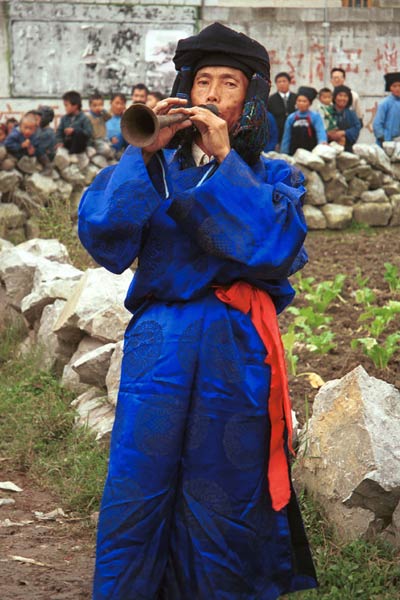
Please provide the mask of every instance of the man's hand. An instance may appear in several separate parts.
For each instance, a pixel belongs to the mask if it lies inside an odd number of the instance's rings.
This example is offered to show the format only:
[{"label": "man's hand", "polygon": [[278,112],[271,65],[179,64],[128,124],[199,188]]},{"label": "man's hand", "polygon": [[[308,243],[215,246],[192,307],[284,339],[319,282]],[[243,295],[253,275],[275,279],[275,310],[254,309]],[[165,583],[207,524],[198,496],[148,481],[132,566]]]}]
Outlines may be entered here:
[{"label": "man's hand", "polygon": [[29,148],[29,147],[31,143],[29,138],[26,138],[21,144],[21,148]]},{"label": "man's hand", "polygon": [[196,106],[190,109],[191,115],[190,119],[201,135],[202,149],[210,156],[214,156],[220,164],[229,153],[231,149],[229,137],[228,125],[225,120],[216,115],[211,111],[203,107]]},{"label": "man's hand", "polygon": [[73,127],[69,127],[64,129],[64,134],[67,136],[69,136],[73,134],[74,130],[74,128]]},{"label": "man's hand", "polygon": [[188,115],[188,119],[180,123],[176,123],[170,126],[160,129],[157,139],[149,146],[142,149],[143,158],[146,164],[147,164],[155,152],[166,146],[178,130],[190,127],[192,124],[189,118],[192,109],[186,109],[184,108],[187,103],[187,100],[176,98],[166,98],[156,104],[153,110],[156,115],[160,116],[168,114],[172,115],[178,113],[183,113]]}]

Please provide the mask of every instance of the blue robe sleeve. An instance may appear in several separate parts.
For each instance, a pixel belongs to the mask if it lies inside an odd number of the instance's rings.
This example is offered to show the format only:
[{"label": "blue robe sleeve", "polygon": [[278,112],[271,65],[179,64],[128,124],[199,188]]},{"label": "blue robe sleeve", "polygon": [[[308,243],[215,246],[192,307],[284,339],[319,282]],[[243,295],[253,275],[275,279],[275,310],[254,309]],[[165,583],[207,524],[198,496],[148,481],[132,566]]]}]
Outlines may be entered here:
[{"label": "blue robe sleeve", "polygon": [[[307,229],[302,209],[302,198],[306,189],[300,184],[302,177],[283,161],[268,161],[263,174],[257,173],[243,161],[235,151],[231,151],[214,174],[198,186],[176,195],[167,213],[190,235],[205,252],[216,257],[237,262],[249,268],[249,274],[260,278],[285,277],[289,274],[294,261],[301,250]],[[300,185],[295,188],[294,180]]]},{"label": "blue robe sleeve", "polygon": [[353,110],[348,109],[346,119],[349,125],[345,130],[346,141],[352,145],[356,142],[359,136],[361,128],[361,121]]},{"label": "blue robe sleeve", "polygon": [[291,113],[286,119],[284,127],[284,130],[280,148],[281,153],[289,154],[290,146],[291,142],[292,126],[294,119],[295,113]]},{"label": "blue robe sleeve", "polygon": [[325,142],[327,142],[327,136],[323,120],[320,114],[316,112],[312,111],[310,111],[313,124],[316,133],[317,141],[318,144]]},{"label": "blue robe sleeve", "polygon": [[385,131],[384,131],[386,120],[386,115],[388,106],[387,102],[383,101],[383,102],[379,104],[377,110],[376,115],[373,122],[373,130],[378,144],[381,145],[381,141],[385,136]]},{"label": "blue robe sleeve", "polygon": [[[102,170],[82,197],[78,212],[78,231],[81,242],[98,264],[115,273],[121,273],[132,264],[139,252],[143,233],[150,218],[164,198],[152,182],[151,169],[160,169],[161,159],[155,155],[147,169],[140,149],[129,146],[118,164]],[[158,164],[152,166],[153,161]]]},{"label": "blue robe sleeve", "polygon": [[268,123],[268,140],[266,145],[264,149],[264,152],[274,151],[279,140],[279,134],[277,125],[274,116],[269,112],[267,113]]}]

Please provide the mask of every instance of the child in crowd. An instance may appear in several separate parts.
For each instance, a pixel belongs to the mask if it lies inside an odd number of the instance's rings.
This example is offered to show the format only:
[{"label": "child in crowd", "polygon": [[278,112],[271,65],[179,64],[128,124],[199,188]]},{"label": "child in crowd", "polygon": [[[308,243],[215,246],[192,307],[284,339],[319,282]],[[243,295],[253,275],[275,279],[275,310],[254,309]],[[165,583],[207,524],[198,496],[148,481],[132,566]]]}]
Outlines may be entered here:
[{"label": "child in crowd", "polygon": [[332,129],[336,127],[336,124],[334,116],[333,103],[333,96],[332,92],[329,88],[325,87],[321,88],[318,94],[318,99],[315,106],[314,110],[322,117],[325,129],[327,131]]},{"label": "child in crowd", "polygon": [[7,135],[9,135],[13,129],[15,127],[18,125],[18,121],[16,118],[12,117],[10,118],[8,118],[5,123],[7,130]]},{"label": "child in crowd", "polygon": [[93,135],[93,130],[92,125],[89,119],[82,111],[82,103],[80,94],[75,91],[70,91],[65,93],[62,97],[66,113],[61,119],[56,134],[57,147],[64,147],[68,149],[69,153],[81,153],[85,151]]},{"label": "child in crowd", "polygon": [[158,102],[164,99],[165,96],[160,92],[156,91],[152,91],[148,93],[147,98],[146,104],[149,108],[153,109]]},{"label": "child in crowd", "polygon": [[38,140],[37,133],[37,118],[31,113],[27,113],[22,118],[19,126],[13,128],[11,132],[7,137],[5,141],[5,145],[8,152],[18,159],[22,158],[24,156],[35,156],[37,153]]},{"label": "child in crowd", "polygon": [[38,137],[38,160],[44,167],[43,175],[50,174],[52,170],[51,166],[51,162],[54,158],[55,153],[56,137],[54,130],[50,127],[50,123],[54,120],[54,112],[52,108],[48,106],[42,105],[37,109],[40,116],[39,128],[37,133]]},{"label": "child in crowd", "polygon": [[317,91],[311,87],[302,86],[298,89],[296,103],[297,110],[288,116],[285,123],[283,136],[280,151],[287,154],[293,155],[297,149],[302,148],[310,151],[318,144],[327,142],[327,136],[322,118],[319,114],[310,110],[311,104],[317,95]]},{"label": "child in crowd", "polygon": [[7,128],[5,124],[1,122],[0,127],[0,146],[4,146],[5,144],[5,140],[7,136]]},{"label": "child in crowd", "polygon": [[379,104],[373,124],[373,130],[378,144],[381,145],[385,141],[400,141],[400,72],[392,72],[384,75],[385,81],[385,91],[391,94]]},{"label": "child in crowd", "polygon": [[93,131],[93,144],[97,152],[108,158],[114,155],[111,147],[107,140],[107,135],[106,122],[112,117],[104,108],[104,99],[102,95],[95,91],[89,98],[89,119],[92,125]]},{"label": "child in crowd", "polygon": [[106,123],[107,138],[116,152],[121,151],[126,145],[121,133],[121,119],[126,107],[126,96],[121,93],[114,93],[111,97],[110,106],[111,118]]}]

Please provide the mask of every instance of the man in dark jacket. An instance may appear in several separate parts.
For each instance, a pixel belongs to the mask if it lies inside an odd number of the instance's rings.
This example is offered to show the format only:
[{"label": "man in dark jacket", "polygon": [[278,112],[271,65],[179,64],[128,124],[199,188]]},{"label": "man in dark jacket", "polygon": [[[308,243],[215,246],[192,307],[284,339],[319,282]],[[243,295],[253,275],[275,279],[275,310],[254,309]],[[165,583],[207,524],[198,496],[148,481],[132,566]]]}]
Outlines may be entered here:
[{"label": "man in dark jacket", "polygon": [[274,117],[278,127],[278,140],[280,144],[283,135],[284,127],[287,116],[296,110],[295,104],[297,96],[289,90],[291,79],[290,75],[286,72],[281,72],[276,75],[274,80],[277,88],[277,92],[270,96],[268,103],[268,110]]}]

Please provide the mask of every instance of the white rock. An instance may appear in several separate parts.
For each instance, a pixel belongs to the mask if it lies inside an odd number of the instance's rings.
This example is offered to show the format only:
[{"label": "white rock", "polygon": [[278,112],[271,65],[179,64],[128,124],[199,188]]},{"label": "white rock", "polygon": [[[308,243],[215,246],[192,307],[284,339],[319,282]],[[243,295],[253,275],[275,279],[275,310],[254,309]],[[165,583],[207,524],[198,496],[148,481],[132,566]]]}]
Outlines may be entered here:
[{"label": "white rock", "polygon": [[335,229],[340,230],[345,228],[351,223],[353,211],[353,207],[351,206],[336,204],[327,204],[321,207],[321,210],[326,219],[328,229]]},{"label": "white rock", "polygon": [[56,300],[55,302],[44,307],[41,317],[37,334],[37,343],[41,348],[41,363],[44,368],[52,369],[53,368],[61,372],[64,365],[70,359],[70,352],[69,347],[64,344],[53,331],[53,327],[65,304],[66,300]]},{"label": "white rock", "polygon": [[[122,308],[125,297],[132,278],[132,273],[129,269],[120,275],[115,275],[101,268],[87,270],[76,287],[56,325],[56,331],[62,338],[79,340],[83,331],[106,342],[115,342],[120,338],[122,328],[121,319],[125,327],[132,316],[126,309]],[[116,325],[117,331],[110,330],[109,324],[112,320]]]},{"label": "white rock", "polygon": [[71,364],[72,367],[79,375],[80,382],[96,386],[96,387],[101,388],[106,386],[106,375],[110,365],[111,357],[115,348],[115,343],[108,343],[93,350],[83,355]]},{"label": "white rock", "polygon": [[8,250],[14,247],[14,245],[9,241],[5,239],[0,238],[0,253],[4,251],[4,250]]},{"label": "white rock", "polygon": [[306,185],[307,192],[305,196],[305,203],[310,205],[317,206],[322,205],[326,203],[325,190],[324,185],[318,173],[314,171],[310,171],[307,180],[307,187]]},{"label": "white rock", "polygon": [[42,259],[37,266],[34,275],[31,293],[24,297],[21,303],[21,310],[27,320],[32,324],[39,318],[44,307],[58,299],[68,300],[71,296],[75,287],[83,275],[83,272],[69,264],[62,264],[46,259]]},{"label": "white rock", "polygon": [[[95,339],[88,336],[84,336],[79,343],[73,352],[69,361],[64,367],[61,380],[61,384],[67,389],[76,393],[81,394],[87,391],[90,385],[81,383],[77,372],[72,368],[72,364],[85,354],[103,345],[103,342]],[[60,343],[66,343],[62,339]]]},{"label": "white rock", "polygon": [[376,190],[364,191],[361,195],[361,201],[366,202],[370,202],[385,203],[389,202],[389,200],[385,193],[383,189],[378,189]]},{"label": "white rock", "polygon": [[108,396],[108,400],[111,404],[115,406],[117,402],[118,395],[120,383],[121,369],[122,360],[123,356],[123,349],[124,343],[122,340],[115,345],[115,349],[112,355],[109,369],[107,373],[106,380],[106,384]]},{"label": "white rock", "polygon": [[336,160],[338,168],[342,171],[350,168],[358,166],[360,163],[360,157],[350,152],[344,151],[338,155]]},{"label": "white rock", "polygon": [[48,177],[36,172],[26,178],[25,183],[26,191],[31,194],[40,198],[45,201],[46,201],[56,193],[58,188],[58,184],[52,178]]},{"label": "white rock", "polygon": [[395,387],[368,375],[360,365],[341,379],[328,382],[321,388],[314,401],[313,414],[308,423],[306,444],[302,446],[303,450],[296,475],[324,508],[327,516],[343,540],[357,539],[361,535],[368,536],[383,528],[385,522],[390,521],[400,500],[400,393]]},{"label": "white rock", "polygon": [[387,226],[391,219],[393,212],[393,208],[392,204],[388,202],[386,203],[359,202],[354,206],[353,217],[356,222],[372,226]]},{"label": "white rock", "polygon": [[66,246],[56,239],[48,239],[34,238],[36,239],[31,239],[18,245],[17,248],[21,250],[26,251],[36,256],[38,256],[60,263],[71,263]]},{"label": "white rock", "polygon": [[8,299],[10,304],[20,310],[21,300],[32,290],[34,273],[39,262],[43,260],[42,258],[20,249],[16,246],[11,249],[5,250],[0,253],[0,280],[2,280],[5,286]]},{"label": "white rock", "polygon": [[100,439],[111,432],[115,417],[115,412],[114,407],[109,404],[106,397],[96,396],[99,392],[95,387],[80,395],[80,396],[72,403],[78,414],[76,421],[76,426],[86,427],[96,433],[96,439]]},{"label": "white rock", "polygon": [[353,152],[359,156],[365,159],[370,165],[379,169],[388,174],[392,174],[392,170],[390,161],[388,157],[382,148],[376,144],[355,144],[353,147]]},{"label": "white rock", "polygon": [[323,159],[324,161],[328,162],[333,161],[336,159],[337,153],[335,149],[330,146],[326,144],[319,144],[312,149],[312,153]]},{"label": "white rock", "polygon": [[53,163],[60,170],[62,170],[66,168],[70,163],[71,162],[70,157],[71,156],[66,148],[61,147],[57,149]]},{"label": "white rock", "polygon": [[304,205],[303,210],[307,225],[310,230],[314,230],[325,229],[327,228],[327,224],[326,219],[320,209],[311,205]]},{"label": "white rock", "polygon": [[296,151],[293,157],[296,165],[303,165],[309,169],[318,171],[324,167],[325,163],[323,159],[309,151],[299,147]]},{"label": "white rock", "polygon": [[0,498],[0,507],[3,506],[15,504],[15,500],[10,498]]},{"label": "white rock", "polygon": [[20,171],[27,174],[31,174],[41,169],[41,167],[37,161],[35,157],[23,156],[22,158],[18,160],[17,166]]},{"label": "white rock", "polygon": [[26,220],[26,214],[19,209],[18,206],[12,203],[4,203],[0,205],[0,228],[3,224],[7,228],[15,228],[23,226]]},{"label": "white rock", "polygon": [[91,162],[95,165],[101,169],[106,167],[108,164],[107,159],[103,156],[99,154],[97,154],[91,158]]},{"label": "white rock", "polygon": [[16,492],[20,492],[24,491],[17,485],[10,481],[2,481],[4,482],[0,482],[0,490],[11,491]]},{"label": "white rock", "polygon": [[22,174],[18,171],[14,169],[8,171],[0,170],[0,192],[5,193],[12,191],[19,186],[23,179]]}]

